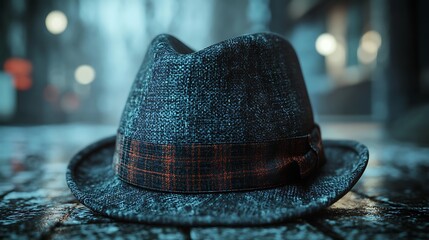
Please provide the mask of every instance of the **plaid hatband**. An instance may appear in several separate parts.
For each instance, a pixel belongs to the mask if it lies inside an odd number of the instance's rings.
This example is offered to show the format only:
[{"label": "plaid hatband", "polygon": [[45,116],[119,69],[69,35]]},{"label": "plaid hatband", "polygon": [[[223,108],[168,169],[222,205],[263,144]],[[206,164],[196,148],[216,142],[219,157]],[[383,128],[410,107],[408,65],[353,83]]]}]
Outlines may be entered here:
[{"label": "plaid hatband", "polygon": [[194,193],[209,192],[223,192],[261,189],[273,187],[285,184],[288,178],[288,169],[294,164],[298,165],[300,177],[305,177],[309,175],[321,166],[325,161],[319,127],[316,125],[312,131],[307,135],[279,140],[256,143],[243,143],[199,144],[195,143],[182,145],[178,144],[156,144],[144,142],[128,138],[118,132],[113,164],[116,175],[125,182],[144,188],[168,192]]}]

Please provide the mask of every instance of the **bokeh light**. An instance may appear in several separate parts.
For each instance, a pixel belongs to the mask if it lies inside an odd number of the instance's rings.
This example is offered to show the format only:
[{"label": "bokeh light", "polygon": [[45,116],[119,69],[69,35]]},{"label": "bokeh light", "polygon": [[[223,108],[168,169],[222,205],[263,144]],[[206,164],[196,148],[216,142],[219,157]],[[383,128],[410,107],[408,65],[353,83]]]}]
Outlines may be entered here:
[{"label": "bokeh light", "polygon": [[60,34],[65,31],[66,27],[67,29],[68,21],[66,16],[63,12],[56,10],[51,12],[46,16],[45,23],[46,27],[50,33],[55,34],[55,35]]},{"label": "bokeh light", "polygon": [[30,89],[32,85],[32,80],[31,76],[32,70],[32,66],[31,62],[25,59],[19,58],[10,58],[5,61],[4,66],[4,71],[12,75],[15,88],[22,91]]},{"label": "bokeh light", "polygon": [[338,43],[333,35],[328,33],[323,33],[317,38],[315,46],[318,53],[324,56],[327,56],[333,54],[337,48]]},{"label": "bokeh light", "polygon": [[368,31],[362,36],[361,41],[361,45],[363,49],[364,50],[368,52],[377,52],[379,47],[380,47],[382,42],[381,37],[379,33],[375,31]]},{"label": "bokeh light", "polygon": [[47,85],[44,90],[43,92],[44,98],[46,101],[52,104],[56,104],[59,98],[60,93],[59,92],[59,91],[55,86],[51,85]]},{"label": "bokeh light", "polygon": [[357,52],[358,58],[361,63],[365,64],[369,64],[373,62],[374,62],[377,57],[378,51],[381,45],[382,41],[381,37],[379,33],[375,31],[367,31],[362,37],[360,41],[360,45]]},{"label": "bokeh light", "polygon": [[74,75],[77,82],[84,85],[89,84],[94,81],[96,74],[94,68],[88,65],[82,65],[77,68],[76,69]]},{"label": "bokeh light", "polygon": [[68,113],[74,112],[78,109],[80,105],[80,101],[78,97],[75,93],[69,92],[63,95],[60,102],[60,107],[61,105],[62,110]]}]

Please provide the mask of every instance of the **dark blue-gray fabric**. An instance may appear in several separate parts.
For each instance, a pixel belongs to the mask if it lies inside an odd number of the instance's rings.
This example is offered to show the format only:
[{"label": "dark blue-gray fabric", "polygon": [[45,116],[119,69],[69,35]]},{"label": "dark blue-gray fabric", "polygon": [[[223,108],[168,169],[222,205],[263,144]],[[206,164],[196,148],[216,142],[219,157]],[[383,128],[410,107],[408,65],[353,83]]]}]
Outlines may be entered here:
[{"label": "dark blue-gray fabric", "polygon": [[176,144],[199,143],[203,144],[257,142],[275,140],[308,134],[314,125],[311,107],[297,57],[292,47],[287,41],[275,34],[261,33],[237,37],[211,46],[199,51],[194,52],[171,35],[161,35],[155,38],[149,47],[143,63],[130,92],[129,98],[124,110],[118,132],[129,138],[147,142],[161,144],[172,143]]},{"label": "dark blue-gray fabric", "polygon": [[[309,100],[298,61],[293,49],[287,41],[276,35],[263,33],[241,36],[214,45],[195,53],[171,35],[160,35],[152,42],[132,88],[124,109],[117,136],[124,136],[138,143],[163,144],[169,149],[170,145],[185,146],[189,144],[253,144],[308,135],[315,125]],[[313,213],[332,204],[353,187],[363,173],[368,161],[368,149],[361,144],[351,141],[324,141],[319,147],[325,151],[326,164],[308,177],[297,182],[288,182],[281,186],[250,191],[199,193],[169,193],[131,185],[119,179],[113,168],[113,155],[115,150],[116,136],[91,144],[74,156],[69,165],[66,176],[69,187],[78,200],[96,212],[113,218],[130,221],[160,224],[188,225],[249,225],[273,223]],[[168,169],[173,158],[169,154],[167,164],[160,163]],[[126,166],[136,171],[142,171],[134,166]],[[142,152],[132,151],[135,158]],[[147,158],[154,162],[158,159]]]}]

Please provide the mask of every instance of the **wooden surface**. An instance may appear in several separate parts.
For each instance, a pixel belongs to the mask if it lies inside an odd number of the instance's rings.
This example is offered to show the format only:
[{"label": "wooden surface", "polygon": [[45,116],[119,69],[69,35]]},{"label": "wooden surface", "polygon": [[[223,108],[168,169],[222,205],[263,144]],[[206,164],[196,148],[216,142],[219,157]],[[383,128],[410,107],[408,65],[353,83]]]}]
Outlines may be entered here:
[{"label": "wooden surface", "polygon": [[76,152],[91,142],[113,134],[116,129],[110,126],[69,125],[26,127],[0,127],[0,239],[22,238],[73,239],[102,238],[148,239],[158,238],[163,239],[313,239],[429,239],[429,149],[384,139],[379,128],[375,124],[347,123],[322,124],[322,133],[325,138],[346,138],[360,140],[370,148],[370,163],[364,175],[352,191],[332,206],[316,215],[273,226],[235,228],[227,227],[181,228],[170,226],[154,226],[119,222],[96,215],[75,200],[65,183],[65,170],[70,159]]}]

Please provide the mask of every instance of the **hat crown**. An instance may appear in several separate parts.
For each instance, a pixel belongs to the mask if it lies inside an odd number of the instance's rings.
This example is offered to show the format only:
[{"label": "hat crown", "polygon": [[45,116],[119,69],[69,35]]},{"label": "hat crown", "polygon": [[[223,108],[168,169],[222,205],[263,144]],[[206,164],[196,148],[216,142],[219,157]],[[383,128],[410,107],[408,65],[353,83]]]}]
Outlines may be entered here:
[{"label": "hat crown", "polygon": [[242,36],[227,40],[195,52],[175,38],[169,35],[160,35],[153,40],[133,85],[120,122],[119,133],[126,137],[144,142],[158,144],[184,144],[197,143],[206,144],[262,142],[288,138],[308,134],[314,126],[312,110],[297,57],[291,45],[285,39],[273,34],[263,33]]}]

